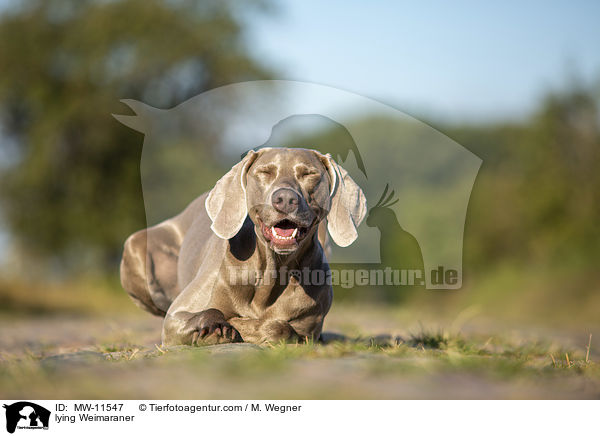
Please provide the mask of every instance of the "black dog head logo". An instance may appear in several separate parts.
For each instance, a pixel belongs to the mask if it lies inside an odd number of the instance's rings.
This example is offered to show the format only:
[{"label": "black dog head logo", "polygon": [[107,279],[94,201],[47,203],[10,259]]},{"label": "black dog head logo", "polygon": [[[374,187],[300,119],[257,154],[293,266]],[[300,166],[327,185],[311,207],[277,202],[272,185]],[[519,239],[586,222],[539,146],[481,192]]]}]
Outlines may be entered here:
[{"label": "black dog head logo", "polygon": [[17,402],[10,405],[2,405],[6,410],[6,428],[9,433],[14,433],[17,426],[21,427],[42,428],[47,429],[49,424],[50,411],[43,407],[31,402],[21,401],[23,402]]}]

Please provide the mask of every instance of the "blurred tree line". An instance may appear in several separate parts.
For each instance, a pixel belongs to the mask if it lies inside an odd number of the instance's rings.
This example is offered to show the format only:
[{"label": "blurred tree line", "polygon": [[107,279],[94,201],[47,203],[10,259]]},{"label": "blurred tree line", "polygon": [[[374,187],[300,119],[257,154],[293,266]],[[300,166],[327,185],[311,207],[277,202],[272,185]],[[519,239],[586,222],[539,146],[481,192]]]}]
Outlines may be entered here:
[{"label": "blurred tree line", "polygon": [[478,269],[486,264],[507,260],[519,263],[526,262],[597,270],[598,250],[600,246],[600,197],[600,87],[574,84],[567,89],[551,93],[544,98],[534,115],[523,122],[480,126],[467,126],[442,128],[448,135],[483,159],[483,164],[472,193],[466,225],[465,240],[466,264]]},{"label": "blurred tree line", "polygon": [[[0,123],[2,127],[0,210],[21,252],[32,258],[61,260],[67,271],[78,268],[84,258],[92,258],[99,269],[114,271],[125,237],[145,225],[139,170],[142,136],[114,121],[110,113],[124,113],[119,98],[138,99],[156,107],[169,108],[207,89],[239,81],[268,78],[269,70],[250,56],[245,35],[248,13],[269,13],[269,4],[244,2],[131,0],[109,1],[75,0],[27,0],[0,15]],[[532,116],[520,122],[435,126],[484,160],[472,194],[465,233],[465,267],[483,271],[486,266],[506,260],[547,263],[563,262],[589,266],[595,262],[600,241],[600,201],[600,110],[598,88],[577,85],[548,95]],[[382,122],[361,121],[365,129],[382,129]],[[219,166],[215,156],[207,156],[206,168]],[[324,142],[336,137],[332,132],[323,131]]]},{"label": "blurred tree line", "polygon": [[156,107],[169,108],[208,89],[234,82],[268,78],[268,70],[250,56],[245,37],[247,19],[252,14],[268,13],[270,6],[266,2],[131,0],[104,1],[90,0],[25,0],[0,14],[0,123],[1,127],[0,168],[0,209],[22,258],[52,259],[69,268],[78,268],[86,258],[102,268],[113,268],[119,257],[124,237],[145,225],[139,170],[142,137],[113,120],[110,113],[124,113],[120,98],[138,99]]},{"label": "blurred tree line", "polygon": [[[600,283],[600,271],[597,265],[600,246],[600,107],[600,84],[586,84],[576,81],[558,90],[548,92],[531,115],[519,121],[461,124],[430,123],[437,129],[480,157],[483,162],[472,190],[465,226],[463,256],[463,271],[466,285],[473,278],[479,285],[484,277],[496,282],[494,292],[507,292],[502,288],[504,268],[510,270],[511,284],[518,282],[521,287],[528,280],[545,289],[546,295],[569,294],[590,295],[596,292]],[[402,143],[401,138],[393,138],[395,120],[374,116],[354,121],[354,129],[373,141],[363,153],[384,153],[383,159],[402,159],[394,148],[394,143]],[[362,289],[344,289],[336,298],[362,299],[367,294],[379,300],[395,302],[417,295],[418,289],[367,286],[369,293]],[[325,149],[323,144],[345,142],[344,129],[331,129],[297,139],[296,144],[316,144]],[[386,235],[386,246],[402,245],[399,239],[389,242],[390,235]],[[436,207],[450,210],[452,205],[439,201]],[[458,164],[450,159],[444,164],[449,168]],[[418,144],[428,136],[411,138]]]}]

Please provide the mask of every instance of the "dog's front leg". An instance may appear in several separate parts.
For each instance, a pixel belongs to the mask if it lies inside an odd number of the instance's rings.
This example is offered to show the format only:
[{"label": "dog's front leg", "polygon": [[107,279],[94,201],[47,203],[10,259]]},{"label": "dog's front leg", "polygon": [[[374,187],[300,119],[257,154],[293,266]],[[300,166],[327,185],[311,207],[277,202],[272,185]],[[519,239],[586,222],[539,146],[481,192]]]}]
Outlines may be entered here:
[{"label": "dog's front leg", "polygon": [[162,340],[164,345],[208,345],[233,342],[238,342],[243,339],[238,332],[225,318],[222,312],[216,309],[211,308],[196,313],[184,311],[175,312],[166,316],[163,326],[163,336]]},{"label": "dog's front leg", "polygon": [[301,338],[290,324],[286,320],[270,319],[256,319],[240,317],[229,318],[228,322],[239,332],[242,339],[247,342],[260,344],[266,342],[298,342]]}]

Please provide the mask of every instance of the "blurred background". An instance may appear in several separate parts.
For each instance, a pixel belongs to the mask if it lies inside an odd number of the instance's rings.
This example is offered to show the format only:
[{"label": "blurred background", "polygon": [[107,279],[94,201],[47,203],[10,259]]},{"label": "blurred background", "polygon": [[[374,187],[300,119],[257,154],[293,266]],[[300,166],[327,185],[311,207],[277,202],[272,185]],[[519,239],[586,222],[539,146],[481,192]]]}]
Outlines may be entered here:
[{"label": "blurred background", "polygon": [[[379,2],[368,7],[357,1],[318,2],[149,0],[0,0],[0,316],[7,318],[61,314],[90,315],[140,312],[120,288],[117,270],[125,237],[147,225],[139,171],[144,135],[120,124],[110,114],[132,113],[118,100],[135,99],[160,109],[169,109],[209,89],[236,82],[267,79],[287,79],[323,84],[379,100],[426,123],[483,159],[471,196],[465,225],[462,290],[443,291],[382,289],[377,292],[337,289],[335,304],[385,304],[419,317],[455,319],[465,314],[501,323],[518,321],[524,325],[598,326],[600,303],[600,198],[600,50],[599,4],[591,1],[504,2],[493,5],[472,1],[447,3]],[[200,195],[230,167],[220,151],[205,143],[200,164],[190,176]],[[380,114],[352,113],[353,128],[394,142],[390,121]],[[335,146],[343,133],[327,124],[303,133],[295,131],[295,141]],[[315,97],[299,93],[290,97],[300,102]],[[368,153],[384,153],[375,146]]]}]

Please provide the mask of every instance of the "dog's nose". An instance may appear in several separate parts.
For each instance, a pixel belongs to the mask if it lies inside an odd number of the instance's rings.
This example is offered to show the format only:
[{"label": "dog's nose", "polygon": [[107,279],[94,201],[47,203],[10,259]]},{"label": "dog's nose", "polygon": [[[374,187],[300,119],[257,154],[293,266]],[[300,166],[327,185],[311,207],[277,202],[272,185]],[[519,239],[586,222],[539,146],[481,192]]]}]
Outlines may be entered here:
[{"label": "dog's nose", "polygon": [[288,188],[280,188],[275,191],[272,195],[272,204],[275,209],[281,212],[289,214],[297,210],[299,203],[299,198],[298,194],[294,191]]}]

